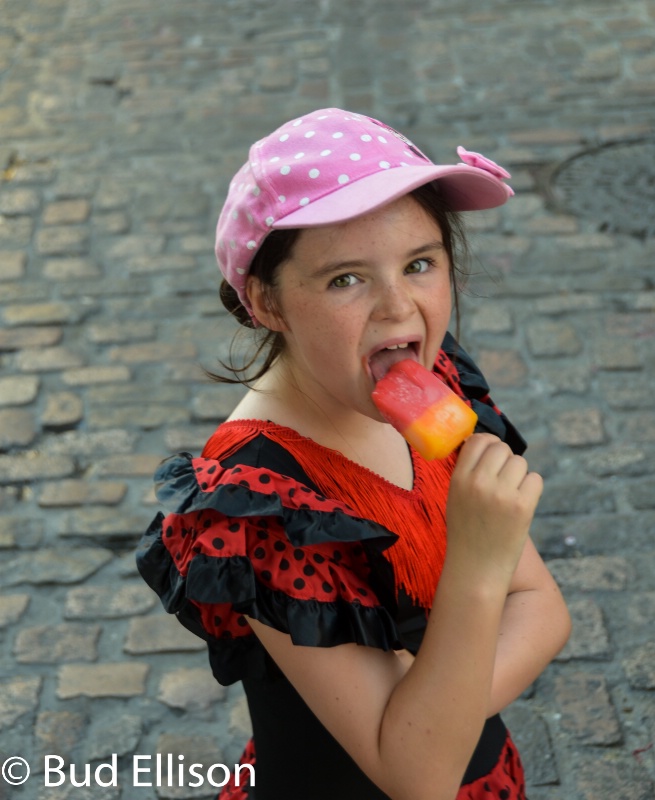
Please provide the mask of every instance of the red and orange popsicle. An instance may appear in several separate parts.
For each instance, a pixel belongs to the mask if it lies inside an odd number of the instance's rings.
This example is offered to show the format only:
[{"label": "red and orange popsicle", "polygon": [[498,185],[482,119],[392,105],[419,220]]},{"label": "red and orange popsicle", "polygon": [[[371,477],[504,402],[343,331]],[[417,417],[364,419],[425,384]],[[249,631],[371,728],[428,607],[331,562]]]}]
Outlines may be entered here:
[{"label": "red and orange popsicle", "polygon": [[473,433],[477,419],[475,412],[433,373],[411,359],[407,359],[393,365],[377,383],[371,397],[381,413],[425,459],[445,458]]}]

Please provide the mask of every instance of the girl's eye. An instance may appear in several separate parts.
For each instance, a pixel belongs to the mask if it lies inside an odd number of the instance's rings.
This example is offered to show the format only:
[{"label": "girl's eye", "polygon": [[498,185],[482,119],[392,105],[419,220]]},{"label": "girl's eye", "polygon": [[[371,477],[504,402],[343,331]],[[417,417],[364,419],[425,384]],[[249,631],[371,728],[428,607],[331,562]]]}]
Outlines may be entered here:
[{"label": "girl's eye", "polygon": [[423,273],[428,271],[433,264],[433,260],[426,258],[420,258],[410,263],[406,268],[406,272],[412,274],[418,274]]},{"label": "girl's eye", "polygon": [[345,274],[340,276],[339,276],[332,280],[330,285],[336,288],[345,288],[351,286],[355,284],[357,280],[355,276],[351,274]]}]

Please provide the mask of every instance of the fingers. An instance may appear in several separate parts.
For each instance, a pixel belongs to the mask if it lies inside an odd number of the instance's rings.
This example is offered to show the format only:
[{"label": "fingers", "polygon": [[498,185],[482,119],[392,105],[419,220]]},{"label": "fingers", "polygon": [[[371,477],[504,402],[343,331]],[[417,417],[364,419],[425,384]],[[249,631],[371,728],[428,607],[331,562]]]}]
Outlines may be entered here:
[{"label": "fingers", "polygon": [[470,436],[462,447],[456,469],[458,479],[473,482],[479,485],[491,482],[500,487],[504,487],[509,490],[513,488],[528,494],[538,500],[543,488],[543,481],[537,473],[530,472],[527,461],[521,456],[513,453],[510,447],[495,435],[484,433]]}]

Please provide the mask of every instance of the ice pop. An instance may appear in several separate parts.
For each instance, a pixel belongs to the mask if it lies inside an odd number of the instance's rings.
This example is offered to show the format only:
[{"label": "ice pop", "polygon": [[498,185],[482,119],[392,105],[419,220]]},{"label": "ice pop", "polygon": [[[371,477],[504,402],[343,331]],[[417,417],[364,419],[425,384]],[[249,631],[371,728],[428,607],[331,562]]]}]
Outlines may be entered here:
[{"label": "ice pop", "polygon": [[377,383],[371,397],[381,413],[425,459],[445,458],[473,432],[477,419],[475,412],[433,373],[411,359],[406,359],[393,365]]}]

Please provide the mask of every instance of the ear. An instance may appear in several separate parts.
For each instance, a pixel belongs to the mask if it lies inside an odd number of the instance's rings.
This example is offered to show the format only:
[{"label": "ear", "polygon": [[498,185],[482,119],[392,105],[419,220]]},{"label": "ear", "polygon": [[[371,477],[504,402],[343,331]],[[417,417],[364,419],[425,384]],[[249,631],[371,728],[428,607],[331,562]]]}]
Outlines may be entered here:
[{"label": "ear", "polygon": [[259,323],[270,330],[279,332],[288,330],[288,329],[281,314],[272,301],[271,292],[264,286],[259,278],[249,275],[246,281],[246,294],[254,315]]}]

